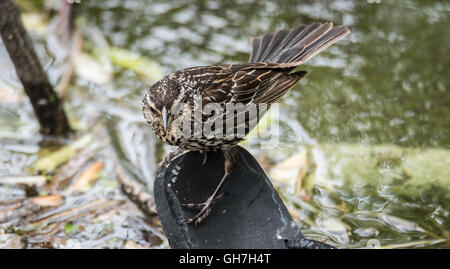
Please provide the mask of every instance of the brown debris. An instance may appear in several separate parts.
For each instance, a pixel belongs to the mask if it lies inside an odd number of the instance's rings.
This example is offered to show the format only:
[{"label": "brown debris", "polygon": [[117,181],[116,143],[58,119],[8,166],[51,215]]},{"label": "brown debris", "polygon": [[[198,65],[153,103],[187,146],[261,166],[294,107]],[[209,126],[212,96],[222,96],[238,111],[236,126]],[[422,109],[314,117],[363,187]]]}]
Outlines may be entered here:
[{"label": "brown debris", "polygon": [[50,181],[50,183],[44,186],[44,190],[50,192],[54,192],[59,191],[66,187],[70,182],[77,172],[79,172],[84,164],[85,164],[91,159],[92,159],[95,154],[95,149],[89,148],[84,149],[69,159],[69,161],[62,165],[61,169],[54,175]]},{"label": "brown debris", "polygon": [[93,183],[97,180],[99,172],[103,169],[104,165],[104,162],[98,161],[88,167],[76,180],[71,186],[69,190],[69,192],[77,192],[84,191]]},{"label": "brown debris", "polygon": [[58,194],[56,195],[51,195],[39,197],[32,198],[31,201],[33,203],[39,206],[43,207],[47,207],[58,206],[62,205],[64,201],[64,197],[62,195]]}]

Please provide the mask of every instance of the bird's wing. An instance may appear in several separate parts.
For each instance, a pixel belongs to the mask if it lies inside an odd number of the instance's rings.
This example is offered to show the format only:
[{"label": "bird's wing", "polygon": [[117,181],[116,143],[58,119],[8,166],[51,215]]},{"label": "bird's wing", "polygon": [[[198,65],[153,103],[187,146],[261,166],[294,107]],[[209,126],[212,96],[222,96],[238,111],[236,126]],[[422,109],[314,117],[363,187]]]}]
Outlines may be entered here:
[{"label": "bird's wing", "polygon": [[[289,73],[290,69],[280,68],[277,64],[255,63],[250,64],[236,65],[230,65],[226,66],[227,72],[220,72],[219,75],[213,76],[209,83],[204,80],[201,88],[202,98],[202,122],[213,122],[223,117],[224,122],[223,127],[233,129],[230,133],[234,134],[238,133],[247,134],[256,124],[264,113],[269,108],[271,103],[275,102],[298,82],[306,73],[305,70],[293,73]],[[210,113],[217,108],[217,103],[225,114]],[[236,131],[240,128],[241,131]]]},{"label": "bird's wing", "polygon": [[256,103],[272,103],[276,101],[298,82],[307,72],[301,71],[293,73],[289,73],[290,69],[280,68],[278,64],[256,63],[251,64],[231,65],[222,66],[224,69],[219,69],[210,67],[205,69],[205,74],[208,74],[208,81],[203,77],[201,86],[199,87],[201,92],[203,105],[210,103],[217,103],[223,105],[229,103],[238,103],[247,104],[251,102]]},{"label": "bird's wing", "polygon": [[233,96],[231,101],[236,103],[240,102],[245,104],[252,102],[257,104],[264,103],[270,104],[275,102],[298,82],[302,78],[306,75],[305,71],[290,73],[291,69],[280,68],[278,64],[259,63],[254,64],[249,64],[240,71],[236,72],[232,80],[233,84],[231,90]]},{"label": "bird's wing", "polygon": [[[202,122],[202,127],[209,124],[215,128],[214,134],[221,133],[225,135],[233,134],[242,138],[256,125],[260,118],[270,106],[270,104],[276,101],[307,73],[303,71],[292,73],[292,69],[282,68],[279,64],[263,63],[250,63],[244,64],[196,67],[182,71],[178,80],[183,82],[182,94],[178,99],[188,101],[194,111],[193,116],[194,121]],[[202,104],[198,103],[198,99],[192,95],[200,95]],[[202,113],[197,114],[198,108]]]}]

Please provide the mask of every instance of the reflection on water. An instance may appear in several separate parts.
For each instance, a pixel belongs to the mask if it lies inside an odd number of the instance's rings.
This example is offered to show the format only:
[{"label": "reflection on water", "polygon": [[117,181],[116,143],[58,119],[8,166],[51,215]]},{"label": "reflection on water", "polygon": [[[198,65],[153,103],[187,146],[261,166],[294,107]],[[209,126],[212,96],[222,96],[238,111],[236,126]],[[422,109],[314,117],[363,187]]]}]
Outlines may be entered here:
[{"label": "reflection on water", "polygon": [[[309,237],[321,239],[325,236],[334,244],[344,247],[365,247],[370,239],[380,240],[381,246],[416,242],[408,247],[448,247],[448,239],[450,202],[445,192],[449,185],[450,175],[438,179],[423,177],[423,184],[431,185],[438,180],[433,190],[409,196],[397,193],[394,185],[404,186],[403,166],[390,167],[395,161],[390,154],[387,161],[381,160],[375,175],[368,172],[355,175],[338,169],[343,162],[330,160],[334,155],[318,145],[338,144],[334,152],[341,153],[349,148],[343,145],[361,144],[370,147],[366,154],[372,154],[376,145],[394,145],[409,148],[448,150],[450,146],[450,102],[449,81],[450,60],[447,56],[450,45],[450,4],[444,1],[382,1],[378,4],[367,1],[257,1],[251,0],[229,1],[157,1],[129,0],[121,1],[110,0],[106,1],[82,1],[77,14],[85,19],[84,35],[97,37],[87,42],[126,48],[159,62],[165,74],[190,66],[247,61],[249,51],[248,36],[316,21],[327,21],[348,25],[353,33],[309,62],[302,68],[310,73],[281,102],[281,125],[284,133],[277,154],[265,149],[256,141],[244,145],[264,163],[278,162],[306,148],[316,166],[310,169],[322,168],[325,160],[334,165],[325,172],[332,188],[316,187],[311,200],[303,202],[286,190],[284,197],[292,213],[297,216]],[[121,157],[128,162],[138,176],[146,180],[150,187],[156,160],[161,158],[163,148],[158,144],[155,151],[153,136],[140,115],[141,94],[150,84],[137,78],[134,73],[114,67],[114,81],[100,86],[77,77],[74,88],[82,93],[69,93],[67,107],[78,125],[87,128],[98,118],[105,120],[123,152]],[[13,104],[0,103],[0,131],[24,134],[36,133],[38,127],[33,119],[31,108],[25,101]],[[62,55],[51,36],[44,40],[34,34],[37,49],[53,83],[57,82],[60,72]],[[0,83],[17,86],[17,81],[2,45],[0,48],[0,60],[2,64]],[[408,158],[409,151],[396,157],[400,162]],[[419,167],[430,162],[425,159],[414,164]],[[437,171],[444,163],[430,163]],[[30,150],[24,153],[32,159],[35,151]],[[382,178],[396,178],[387,185]],[[355,157],[361,148],[348,154]],[[365,185],[370,180],[378,183]],[[446,151],[442,156],[449,158]],[[11,150],[3,147],[4,152]]]}]

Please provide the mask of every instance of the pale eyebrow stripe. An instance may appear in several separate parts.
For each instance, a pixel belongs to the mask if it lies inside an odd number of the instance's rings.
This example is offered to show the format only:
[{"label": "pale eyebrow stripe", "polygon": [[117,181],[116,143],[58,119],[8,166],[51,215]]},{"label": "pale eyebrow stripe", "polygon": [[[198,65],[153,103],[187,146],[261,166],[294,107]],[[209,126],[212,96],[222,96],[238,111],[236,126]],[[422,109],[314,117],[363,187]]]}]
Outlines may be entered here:
[{"label": "pale eyebrow stripe", "polygon": [[150,94],[147,94],[146,96],[147,102],[150,106],[151,103],[150,98]]}]

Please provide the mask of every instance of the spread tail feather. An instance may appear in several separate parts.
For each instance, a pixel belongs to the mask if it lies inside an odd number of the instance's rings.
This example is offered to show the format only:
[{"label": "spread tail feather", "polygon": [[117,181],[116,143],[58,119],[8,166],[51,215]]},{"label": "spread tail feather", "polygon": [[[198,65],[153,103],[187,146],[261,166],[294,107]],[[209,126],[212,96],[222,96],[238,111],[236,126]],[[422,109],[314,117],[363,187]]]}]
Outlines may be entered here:
[{"label": "spread tail feather", "polygon": [[335,28],[331,22],[325,23],[315,23],[308,25],[302,25],[292,29],[286,29],[278,31],[274,33],[269,33],[262,36],[251,39],[252,47],[252,51],[249,62],[253,63],[255,62],[278,63],[282,67],[294,67],[303,63],[350,33],[350,30],[344,26],[336,26]]}]

